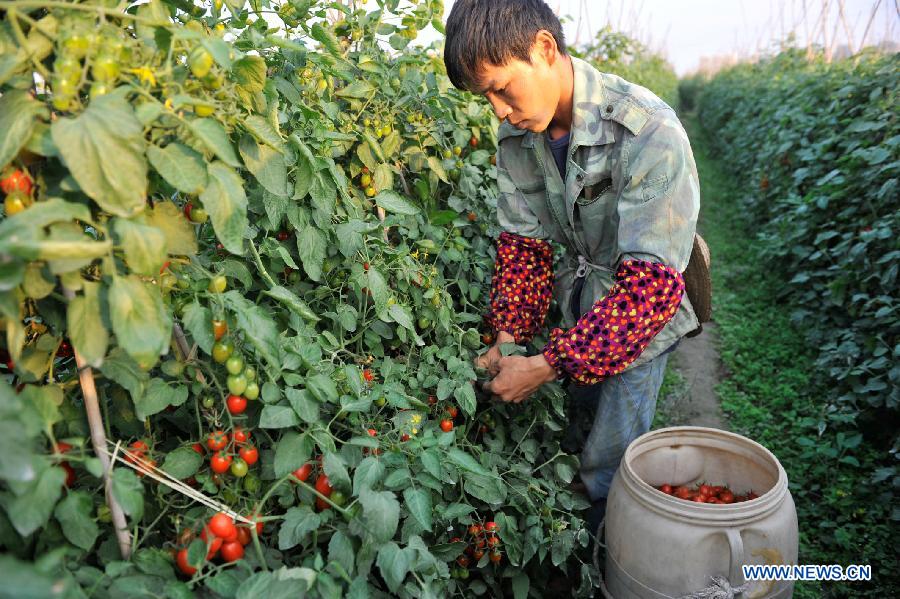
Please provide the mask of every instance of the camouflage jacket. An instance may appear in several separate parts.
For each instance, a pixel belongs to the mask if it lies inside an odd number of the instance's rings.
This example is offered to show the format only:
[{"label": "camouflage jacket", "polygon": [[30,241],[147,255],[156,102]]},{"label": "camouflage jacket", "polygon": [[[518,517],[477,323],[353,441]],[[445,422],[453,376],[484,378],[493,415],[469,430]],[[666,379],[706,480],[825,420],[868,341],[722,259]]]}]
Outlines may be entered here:
[{"label": "camouflage jacket", "polygon": [[[557,242],[566,248],[554,274],[554,295],[563,313],[563,327],[573,327],[579,315],[573,314],[570,306],[574,280],[579,267],[586,272],[580,307],[582,313],[607,294],[614,283],[614,273],[624,259],[636,259],[662,263],[683,272],[689,261],[700,203],[699,181],[688,138],[673,109],[647,89],[610,74],[602,73],[581,59],[572,57],[574,76],[573,116],[564,181],[552,157],[546,134],[519,130],[504,121],[498,132],[498,218],[503,230],[523,236]],[[678,312],[629,368],[649,361],[699,325],[686,293]]]}]

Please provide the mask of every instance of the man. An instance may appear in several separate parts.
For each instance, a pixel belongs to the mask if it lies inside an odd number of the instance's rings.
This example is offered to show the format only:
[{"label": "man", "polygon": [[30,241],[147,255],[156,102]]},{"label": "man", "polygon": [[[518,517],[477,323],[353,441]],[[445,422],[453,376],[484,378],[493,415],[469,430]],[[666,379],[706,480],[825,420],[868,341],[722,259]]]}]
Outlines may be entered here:
[{"label": "man", "polygon": [[[559,20],[542,0],[457,0],[447,21],[444,60],[453,85],[485,96],[502,123],[498,133],[498,219],[504,231],[500,236],[487,321],[496,333],[496,345],[475,361],[493,376],[486,389],[506,402],[522,402],[545,382],[568,379],[575,405],[597,410],[581,455],[581,478],[593,504],[591,526],[600,522],[613,476],[628,444],[650,428],[668,356],[680,339],[700,326],[685,291],[683,275],[691,255],[699,207],[699,183],[689,141],[674,111],[650,91],[598,70],[567,53]],[[500,357],[499,344],[528,342],[541,329],[553,294],[563,314],[562,328],[554,328],[542,353],[531,357]],[[564,247],[554,274],[552,241]]]}]

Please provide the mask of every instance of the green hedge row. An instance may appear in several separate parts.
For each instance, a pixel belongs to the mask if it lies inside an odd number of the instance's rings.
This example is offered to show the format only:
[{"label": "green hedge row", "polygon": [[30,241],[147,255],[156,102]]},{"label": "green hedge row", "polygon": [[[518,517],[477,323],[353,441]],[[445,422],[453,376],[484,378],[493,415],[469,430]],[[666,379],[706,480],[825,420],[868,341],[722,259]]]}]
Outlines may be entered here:
[{"label": "green hedge row", "polygon": [[698,116],[720,158],[743,185],[742,203],[756,227],[757,240],[772,271],[789,283],[770,299],[772,311],[790,310],[791,321],[806,333],[807,342],[817,350],[816,374],[829,383],[830,392],[823,405],[854,416],[869,441],[879,448],[896,447],[900,398],[900,314],[897,293],[900,264],[900,192],[900,126],[897,116],[900,57],[871,54],[829,64],[821,60],[808,61],[801,53],[789,51],[757,64],[743,64],[723,72],[704,85],[697,97]]}]

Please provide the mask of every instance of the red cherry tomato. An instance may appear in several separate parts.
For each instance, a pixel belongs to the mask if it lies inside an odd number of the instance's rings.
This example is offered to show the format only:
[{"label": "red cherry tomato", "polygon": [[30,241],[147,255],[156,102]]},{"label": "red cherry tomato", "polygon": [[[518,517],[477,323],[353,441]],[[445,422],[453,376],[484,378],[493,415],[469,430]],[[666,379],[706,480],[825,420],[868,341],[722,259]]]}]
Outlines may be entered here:
[{"label": "red cherry tomato", "polygon": [[130,446],[132,453],[145,452],[149,449],[145,442],[141,440],[136,440],[138,441],[133,442]]},{"label": "red cherry tomato", "polygon": [[176,563],[179,570],[184,574],[188,576],[193,576],[197,571],[197,569],[192,567],[189,563],[187,557],[187,549],[183,548],[178,551],[176,558]]},{"label": "red cherry tomato", "polygon": [[440,422],[440,427],[444,432],[448,432],[452,431],[454,426],[452,420],[448,419],[445,419]]},{"label": "red cherry tomato", "polygon": [[205,454],[205,450],[201,444],[199,443],[193,443],[191,447],[194,451],[200,455],[204,455]]},{"label": "red cherry tomato", "polygon": [[250,446],[242,447],[239,451],[239,455],[247,464],[251,466],[258,461],[259,456],[257,448]]},{"label": "red cherry tomato", "polygon": [[213,558],[217,554],[223,543],[223,539],[215,535],[210,531],[208,526],[206,526],[201,533],[201,538],[206,544],[208,548],[207,557],[208,560]]},{"label": "red cherry tomato", "polygon": [[213,451],[218,451],[224,449],[228,443],[228,436],[222,431],[214,431],[209,434],[206,442],[207,448]]},{"label": "red cherry tomato", "polygon": [[244,554],[244,548],[239,541],[234,541],[232,542],[227,542],[223,544],[220,550],[220,555],[225,562],[234,562],[242,558]]},{"label": "red cherry tomato", "polygon": [[468,531],[469,535],[474,536],[480,535],[482,531],[482,527],[479,524],[475,523],[477,524],[473,524],[468,527]]},{"label": "red cherry tomato", "polygon": [[710,496],[713,495],[712,487],[711,486],[706,484],[701,484],[698,490],[698,491],[700,495]]},{"label": "red cherry tomato", "polygon": [[211,533],[220,538],[226,539],[236,534],[236,527],[232,518],[227,514],[220,512],[213,516],[210,520],[208,526]]},{"label": "red cherry tomato", "polygon": [[62,461],[59,465],[66,473],[66,477],[64,483],[65,487],[70,488],[73,486],[76,481],[76,473],[73,467],[66,461]]},{"label": "red cherry tomato", "polygon": [[244,546],[248,545],[252,540],[252,536],[249,528],[244,526],[238,526],[237,529],[237,538],[239,543]]},{"label": "red cherry tomato", "polygon": [[729,504],[734,503],[734,495],[731,491],[726,489],[721,492],[718,498],[721,502],[725,504]]},{"label": "red cherry tomato", "polygon": [[457,417],[458,413],[458,408],[454,406],[451,406],[447,408],[447,414],[449,418],[454,419]]},{"label": "red cherry tomato", "polygon": [[489,547],[495,547],[500,544],[500,540],[497,536],[492,536],[487,539],[487,543]]},{"label": "red cherry tomato", "polygon": [[669,484],[663,484],[657,489],[664,493],[668,495],[672,495],[673,493],[673,489],[671,485]]},{"label": "red cherry tomato", "polygon": [[499,527],[495,522],[491,521],[488,521],[484,526],[484,530],[488,532],[494,533],[499,531]]},{"label": "red cherry tomato", "polygon": [[293,476],[298,480],[303,482],[307,481],[312,471],[312,466],[309,462],[297,469],[293,472]]},{"label": "red cherry tomato", "polygon": [[490,555],[490,560],[492,563],[497,564],[501,562],[502,560],[502,554],[498,551],[493,551]]},{"label": "red cherry tomato", "polygon": [[20,169],[12,169],[4,172],[0,181],[0,188],[7,195],[12,194],[16,192],[20,192],[27,196],[31,195],[33,185],[30,176],[24,171]]},{"label": "red cherry tomato", "polygon": [[230,455],[223,455],[220,451],[216,451],[210,459],[210,466],[213,471],[218,474],[223,474],[229,469],[234,458]]},{"label": "red cherry tomato", "polygon": [[232,438],[236,444],[241,444],[246,443],[249,439],[251,435],[250,431],[247,431],[240,427],[235,427],[232,432]]},{"label": "red cherry tomato", "polygon": [[460,556],[456,561],[461,567],[466,568],[470,563],[470,559],[466,556]]},{"label": "red cherry tomato", "polygon": [[62,454],[66,453],[74,447],[70,444],[65,442],[58,442],[56,446],[56,452]]},{"label": "red cherry tomato", "polygon": [[373,381],[375,377],[371,370],[369,369],[364,369],[363,374],[364,379],[368,382],[372,382]]},{"label": "red cherry tomato", "polygon": [[226,402],[229,412],[234,415],[243,413],[246,409],[247,405],[247,401],[244,397],[237,395],[229,395]]}]

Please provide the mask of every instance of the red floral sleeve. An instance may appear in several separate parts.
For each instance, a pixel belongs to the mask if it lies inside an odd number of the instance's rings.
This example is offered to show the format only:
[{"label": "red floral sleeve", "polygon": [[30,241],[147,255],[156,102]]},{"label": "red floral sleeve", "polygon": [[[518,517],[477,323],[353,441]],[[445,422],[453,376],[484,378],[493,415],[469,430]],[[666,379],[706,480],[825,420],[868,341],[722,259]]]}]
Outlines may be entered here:
[{"label": "red floral sleeve", "polygon": [[495,332],[504,331],[513,335],[518,343],[527,342],[541,329],[551,301],[553,282],[552,261],[553,253],[551,245],[546,241],[504,232],[499,236],[495,269],[490,292],[490,311],[484,319]]},{"label": "red floral sleeve", "polygon": [[569,374],[575,382],[585,385],[596,383],[621,372],[637,358],[678,310],[684,291],[683,276],[674,269],[662,264],[638,260],[625,260],[616,273],[616,282],[605,297],[600,300],[568,331],[557,328],[550,332],[550,340],[543,350],[544,357],[561,375]]}]

